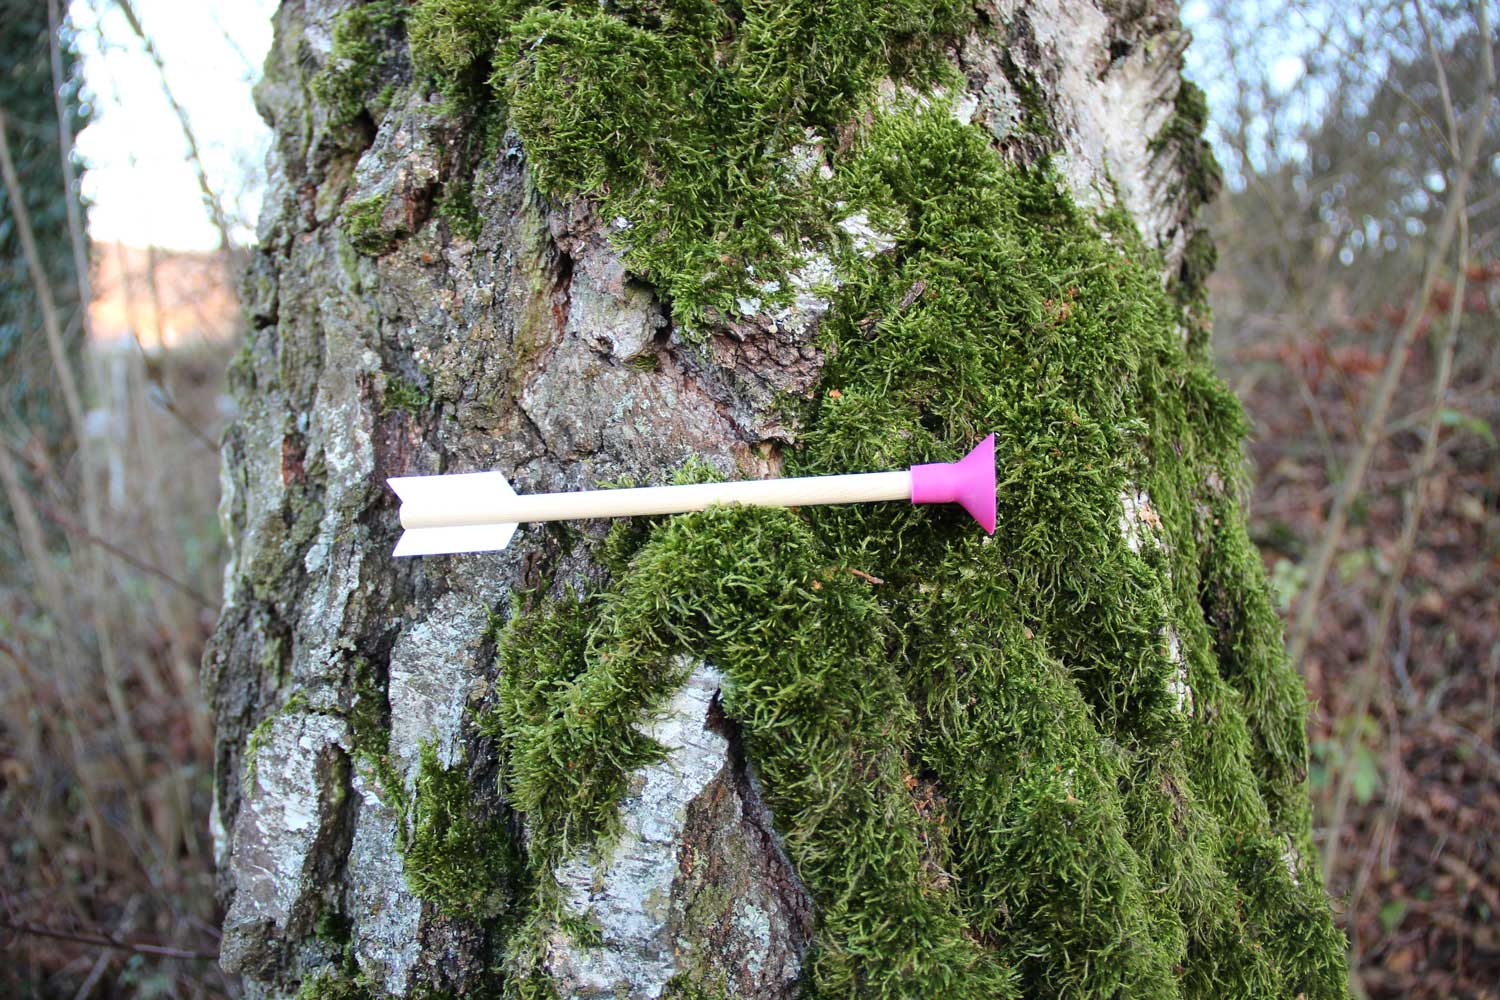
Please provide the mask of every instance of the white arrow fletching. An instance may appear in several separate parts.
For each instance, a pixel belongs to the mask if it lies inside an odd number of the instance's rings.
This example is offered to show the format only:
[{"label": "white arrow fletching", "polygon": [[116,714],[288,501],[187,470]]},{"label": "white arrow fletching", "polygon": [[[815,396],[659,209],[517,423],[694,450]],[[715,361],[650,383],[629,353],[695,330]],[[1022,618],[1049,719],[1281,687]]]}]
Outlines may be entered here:
[{"label": "white arrow fletching", "polygon": [[495,551],[507,548],[518,526],[515,522],[490,525],[413,529],[404,531],[393,552],[395,557]]},{"label": "white arrow fletching", "polygon": [[[503,473],[493,471],[477,473],[390,478],[387,483],[402,501],[401,513],[403,524],[428,511],[445,509],[455,504],[471,505],[497,499],[510,499],[516,496]],[[438,527],[410,528],[403,533],[393,553],[397,557],[501,550],[508,546],[518,526],[515,522],[498,522],[485,524]]]},{"label": "white arrow fletching", "polygon": [[399,477],[387,479],[388,484],[401,500],[403,507],[444,507],[455,502],[486,499],[498,496],[512,498],[517,496],[503,473],[495,471],[473,473]]}]

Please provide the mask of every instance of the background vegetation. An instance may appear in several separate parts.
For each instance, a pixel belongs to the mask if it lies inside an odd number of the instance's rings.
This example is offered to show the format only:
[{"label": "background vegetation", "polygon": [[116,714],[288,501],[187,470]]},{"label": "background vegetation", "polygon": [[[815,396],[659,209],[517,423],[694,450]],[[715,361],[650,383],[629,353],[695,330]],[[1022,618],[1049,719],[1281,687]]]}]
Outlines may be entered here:
[{"label": "background vegetation", "polygon": [[[1209,283],[1219,364],[1255,420],[1253,532],[1286,614],[1291,647],[1315,700],[1311,765],[1317,846],[1349,936],[1356,988],[1369,996],[1494,997],[1500,977],[1500,725],[1500,619],[1493,596],[1500,577],[1500,124],[1494,99],[1495,35],[1483,8],[1465,3],[1194,0],[1183,12],[1198,37],[1189,59],[1206,92],[1226,189],[1211,210],[1219,266]],[[8,995],[235,995],[237,986],[217,973],[212,844],[206,825],[212,744],[195,669],[215,614],[223,550],[215,516],[222,373],[234,342],[214,335],[157,343],[184,272],[182,256],[147,247],[116,288],[132,339],[91,338],[87,311],[113,249],[86,246],[71,146],[88,104],[57,3],[0,0],[0,138],[13,169],[0,205],[0,829],[0,991]],[[229,242],[235,181],[204,170],[186,130],[212,220]],[[232,287],[233,248],[195,261],[194,279]],[[129,11],[130,43],[147,50],[151,26]]]},{"label": "background vegetation", "polygon": [[1494,101],[1495,36],[1474,5],[1407,3],[1215,3],[1205,6],[1192,61],[1217,99],[1211,132],[1229,184],[1210,212],[1220,265],[1210,284],[1220,365],[1254,418],[1252,529],[1289,621],[1288,641],[1317,705],[1310,732],[1315,823],[1330,892],[1342,905],[1358,982],[1372,996],[1493,997],[1500,978],[1500,861],[1496,841],[1500,780],[1496,716],[1500,629],[1494,594],[1500,578],[1500,471],[1495,433],[1500,424],[1500,123]]}]

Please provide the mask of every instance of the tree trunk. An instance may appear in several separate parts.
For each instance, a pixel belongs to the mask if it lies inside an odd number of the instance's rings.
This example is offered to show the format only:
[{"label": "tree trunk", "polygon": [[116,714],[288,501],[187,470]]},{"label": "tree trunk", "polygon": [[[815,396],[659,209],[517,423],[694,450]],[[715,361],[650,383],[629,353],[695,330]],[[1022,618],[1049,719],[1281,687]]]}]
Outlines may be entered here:
[{"label": "tree trunk", "polygon": [[[1243,418],[1211,372],[1202,286],[1213,251],[1192,220],[1218,179],[1201,137],[1202,99],[1179,78],[1185,37],[1171,1],[785,4],[676,0],[538,5],[516,0],[284,0],[258,101],[276,136],[269,193],[245,290],[251,332],[231,374],[243,412],[225,439],[222,516],[231,546],[223,612],[206,665],[218,721],[216,828],[225,901],[223,963],[261,996],[861,997],[1342,995],[1343,945],[1322,894],[1309,833],[1303,698],[1237,504]],[[720,509],[665,520],[525,526],[504,553],[393,561],[398,522],[387,476],[501,469],[523,493],[697,478],[872,471],[956,458],[991,429],[1000,435],[999,527],[991,540],[957,514],[896,504],[791,511]]]}]

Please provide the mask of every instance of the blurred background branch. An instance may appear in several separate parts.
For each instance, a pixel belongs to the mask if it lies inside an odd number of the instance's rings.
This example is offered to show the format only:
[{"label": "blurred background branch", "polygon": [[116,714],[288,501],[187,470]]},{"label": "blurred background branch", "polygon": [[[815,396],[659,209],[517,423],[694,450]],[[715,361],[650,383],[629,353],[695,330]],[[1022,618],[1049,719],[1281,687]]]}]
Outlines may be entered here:
[{"label": "blurred background branch", "polygon": [[1252,524],[1284,611],[1292,616],[1288,644],[1316,702],[1310,731],[1316,828],[1330,890],[1345,902],[1355,989],[1377,997],[1491,997],[1500,978],[1500,855],[1495,846],[1500,806],[1496,711],[1500,680],[1500,625],[1493,600],[1500,577],[1500,326],[1500,259],[1500,126],[1494,98],[1495,39],[1488,8],[1472,2],[1195,1],[1184,8],[1196,36],[1188,61],[1210,96],[1213,132],[1228,188],[1210,212],[1221,265],[1210,286],[1220,366],[1240,393],[1254,422]]},{"label": "blurred background branch", "polygon": [[[150,0],[137,5],[0,0],[0,371],[0,739],[0,996],[205,996],[237,993],[213,961],[218,945],[212,838],[207,826],[213,762],[211,721],[198,682],[198,664],[217,606],[224,553],[217,523],[217,439],[230,412],[222,381],[240,329],[234,276],[250,227],[227,207],[256,201],[261,171],[235,169],[219,138],[203,139],[175,86],[172,49],[148,34]],[[238,55],[235,78],[203,81],[194,97],[240,113],[227,127],[256,136],[247,69]],[[171,160],[173,155],[202,200],[174,210]],[[178,5],[179,31],[196,29]],[[159,249],[158,232],[178,247]],[[105,202],[94,211],[86,192]]]}]

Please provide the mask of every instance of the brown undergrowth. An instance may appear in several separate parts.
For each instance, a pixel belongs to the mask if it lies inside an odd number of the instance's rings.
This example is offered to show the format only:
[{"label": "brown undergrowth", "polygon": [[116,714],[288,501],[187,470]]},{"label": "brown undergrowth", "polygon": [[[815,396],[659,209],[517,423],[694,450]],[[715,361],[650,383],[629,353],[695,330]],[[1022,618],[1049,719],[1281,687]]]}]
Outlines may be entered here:
[{"label": "brown undergrowth", "polygon": [[[188,336],[175,347],[141,349],[128,335],[83,353],[91,387],[85,439],[49,448],[15,415],[6,415],[0,445],[14,472],[0,523],[0,898],[0,996],[216,996],[235,992],[217,967],[219,917],[214,894],[213,845],[208,823],[213,767],[211,721],[198,687],[198,663],[217,611],[224,550],[216,520],[218,432],[223,423],[222,376],[233,343]],[[149,340],[152,311],[172,299],[172,289],[153,286],[125,290],[129,329]],[[83,498],[85,476],[101,510],[92,531]],[[96,332],[104,339],[112,328],[96,314]],[[221,277],[208,292],[229,293]]]},{"label": "brown undergrowth", "polygon": [[[1500,979],[1500,724],[1500,623],[1494,594],[1500,579],[1500,387],[1500,265],[1473,265],[1466,276],[1452,384],[1440,414],[1443,432],[1422,518],[1388,635],[1375,635],[1376,609],[1397,553],[1407,495],[1432,397],[1438,333],[1447,322],[1455,284],[1440,282],[1422,322],[1387,429],[1340,547],[1303,668],[1310,694],[1318,705],[1310,729],[1316,836],[1324,852],[1335,835],[1341,844],[1328,888],[1342,907],[1357,976],[1371,998],[1495,997]],[[1226,346],[1222,363],[1255,422],[1252,529],[1287,610],[1302,584],[1302,564],[1323,532],[1323,513],[1358,434],[1372,383],[1385,362],[1385,344],[1405,316],[1390,307],[1278,341]],[[1375,644],[1385,647],[1370,712],[1355,717],[1355,680]],[[1340,777],[1350,771],[1353,793],[1341,830],[1327,829]]]}]

